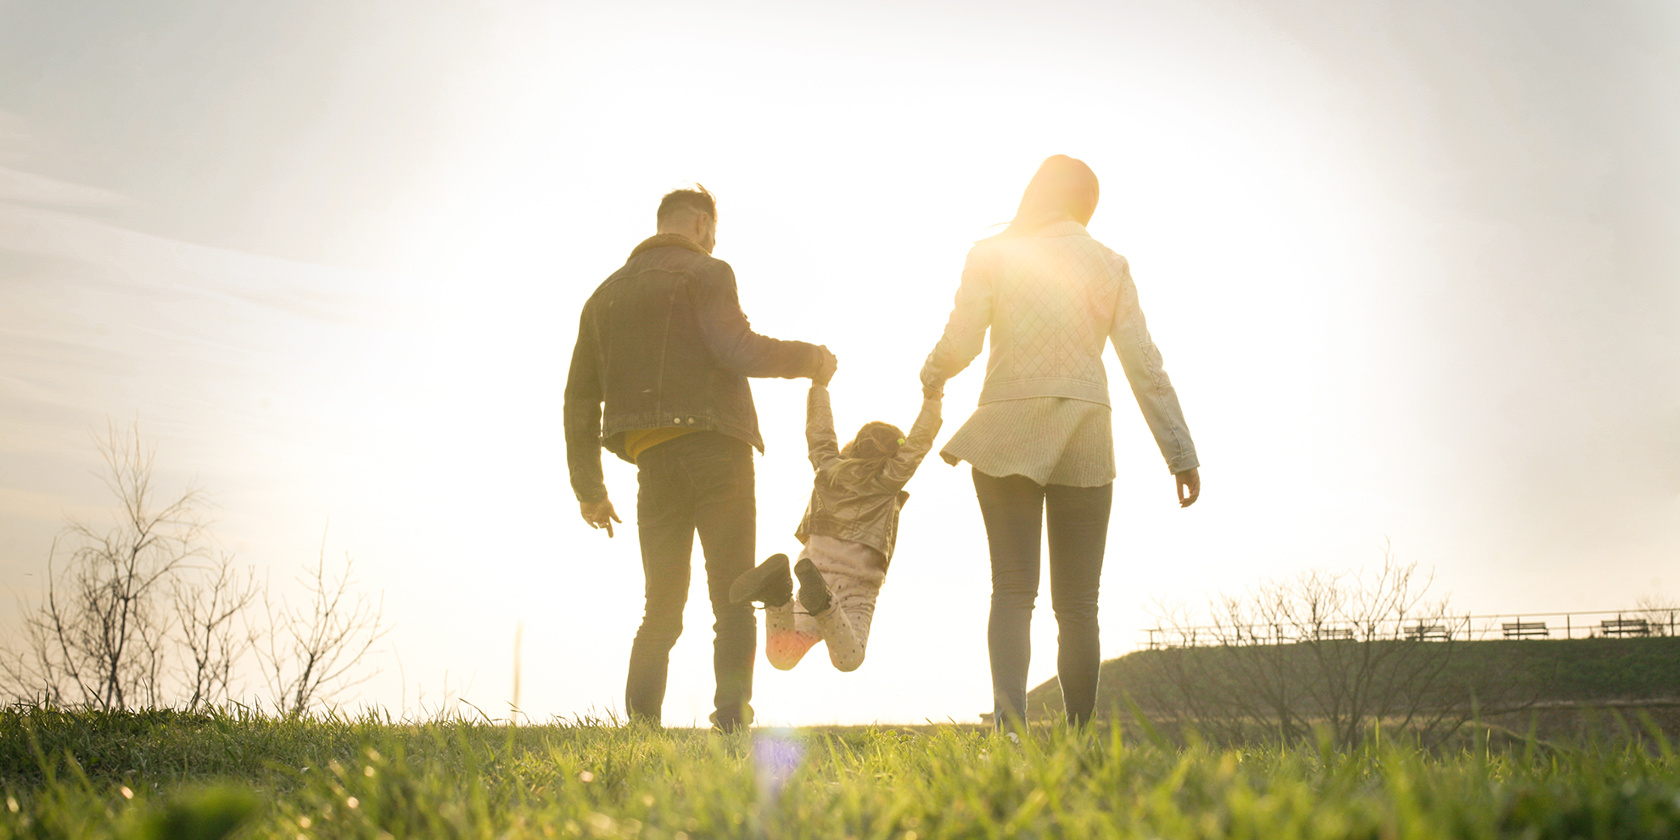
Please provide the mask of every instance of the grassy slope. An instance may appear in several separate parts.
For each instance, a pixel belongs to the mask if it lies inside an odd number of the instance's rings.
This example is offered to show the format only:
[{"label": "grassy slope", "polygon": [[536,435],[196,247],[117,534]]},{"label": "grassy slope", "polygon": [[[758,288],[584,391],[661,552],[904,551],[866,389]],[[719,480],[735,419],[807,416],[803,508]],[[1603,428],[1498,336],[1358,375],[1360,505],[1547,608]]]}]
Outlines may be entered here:
[{"label": "grassy slope", "polygon": [[[1680,700],[1680,638],[1648,638],[1453,642],[1452,655],[1441,680],[1459,684],[1471,684],[1480,676],[1498,672],[1515,685],[1511,695],[1542,704],[1640,700]],[[1147,698],[1160,696],[1158,657],[1219,657],[1225,652],[1211,647],[1136,652],[1103,663],[1097,708],[1124,707],[1122,696],[1128,694],[1144,704]],[[1057,713],[1061,703],[1059,684],[1053,678],[1030,691],[1029,706],[1038,714]],[[1293,645],[1305,656],[1307,648]]]},{"label": "grassy slope", "polygon": [[[913,732],[854,728],[823,733],[762,731],[737,736],[590,725],[501,728],[458,721],[411,725],[377,721],[277,721],[216,715],[108,715],[0,712],[0,840],[15,837],[214,838],[240,817],[245,838],[495,838],[606,837],[678,840],[748,837],[805,838],[1123,837],[1467,838],[1680,837],[1680,758],[1624,749],[1428,755],[1391,748],[1221,751],[1119,742],[1117,730],[1085,736],[1063,731],[1029,735],[1018,746],[992,733],[948,726]],[[208,783],[224,787],[207,795],[191,791]]]}]

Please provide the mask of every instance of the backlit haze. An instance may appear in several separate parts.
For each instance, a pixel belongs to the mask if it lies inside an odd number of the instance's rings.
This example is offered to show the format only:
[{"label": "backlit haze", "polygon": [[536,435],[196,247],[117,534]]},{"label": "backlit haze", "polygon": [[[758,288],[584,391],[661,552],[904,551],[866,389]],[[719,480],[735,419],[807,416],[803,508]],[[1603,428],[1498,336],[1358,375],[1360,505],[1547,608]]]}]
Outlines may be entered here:
[{"label": "backlit haze", "polygon": [[[1118,478],[1101,604],[1105,658],[1133,650],[1156,602],[1188,602],[1308,568],[1380,564],[1384,545],[1435,573],[1433,592],[1474,613],[1617,609],[1680,591],[1680,6],[1656,2],[1088,3],[635,4],[0,0],[0,585],[25,598],[39,589],[51,540],[67,516],[105,516],[93,434],[134,421],[156,451],[166,489],[196,482],[214,496],[219,542],[285,592],[303,562],[346,555],[395,628],[372,661],[382,672],[345,700],[415,713],[462,701],[504,718],[513,699],[514,637],[523,622],[521,707],[532,720],[621,709],[625,665],[641,606],[632,468],[607,454],[606,481],[625,523],[612,540],[581,522],[567,481],[560,415],[563,380],[582,301],[649,234],[661,193],[699,181],[720,199],[717,256],[734,266],[745,310],[760,333],[827,344],[841,359],[833,391],[842,436],[874,418],[909,426],[920,400],[915,373],[943,327],[967,247],[1009,218],[1031,172],[1051,153],[1084,158],[1103,182],[1092,235],[1127,256],[1202,459],[1203,499],[1186,511],[1112,360]],[[930,457],[917,474],[863,668],[837,674],[818,650],[790,674],[758,662],[754,704],[762,723],[971,721],[991,706],[985,635],[990,571],[968,471]],[[805,381],[754,381],[768,455],[758,460],[759,552],[789,552],[811,481],[802,434]],[[698,559],[684,635],[673,655],[665,721],[682,726],[711,711],[711,620]],[[1054,675],[1055,630],[1045,585],[1034,629],[1033,685]],[[942,443],[974,407],[984,361],[950,384]],[[0,605],[8,633],[18,618],[9,596]]]}]

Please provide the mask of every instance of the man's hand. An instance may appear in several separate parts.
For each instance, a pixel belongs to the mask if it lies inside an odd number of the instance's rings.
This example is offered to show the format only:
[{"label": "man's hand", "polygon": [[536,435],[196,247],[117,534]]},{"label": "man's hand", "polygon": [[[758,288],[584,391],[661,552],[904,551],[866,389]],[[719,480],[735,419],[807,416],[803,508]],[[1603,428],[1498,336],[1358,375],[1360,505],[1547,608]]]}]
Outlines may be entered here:
[{"label": "man's hand", "polygon": [[598,502],[580,502],[580,510],[583,520],[595,529],[605,528],[610,539],[613,535],[613,522],[622,522],[615,512],[610,499],[603,499]]},{"label": "man's hand", "polygon": [[825,346],[818,346],[821,356],[821,360],[818,371],[812,378],[813,384],[827,386],[837,370],[838,364],[837,357]]},{"label": "man's hand", "polygon": [[1186,471],[1175,474],[1176,484],[1176,491],[1181,508],[1188,507],[1196,502],[1199,495],[1200,486],[1199,473],[1197,467]]}]

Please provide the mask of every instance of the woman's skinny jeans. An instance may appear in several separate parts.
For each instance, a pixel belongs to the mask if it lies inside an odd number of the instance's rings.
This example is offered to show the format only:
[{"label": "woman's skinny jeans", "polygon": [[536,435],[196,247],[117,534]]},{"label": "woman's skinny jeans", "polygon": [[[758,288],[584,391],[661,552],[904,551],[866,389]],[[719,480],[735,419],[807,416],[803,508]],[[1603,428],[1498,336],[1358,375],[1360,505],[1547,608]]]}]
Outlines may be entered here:
[{"label": "woman's skinny jeans", "polygon": [[994,696],[994,718],[1001,728],[1012,719],[1025,720],[1030,641],[1030,622],[1040,578],[1041,523],[1047,516],[1051,599],[1058,628],[1058,676],[1069,721],[1079,725],[1090,721],[1095,704],[1100,662],[1098,594],[1112,500],[1112,483],[1097,487],[1043,486],[1019,474],[997,478],[975,470],[972,475],[988,538],[992,572],[992,592],[988,636]]}]

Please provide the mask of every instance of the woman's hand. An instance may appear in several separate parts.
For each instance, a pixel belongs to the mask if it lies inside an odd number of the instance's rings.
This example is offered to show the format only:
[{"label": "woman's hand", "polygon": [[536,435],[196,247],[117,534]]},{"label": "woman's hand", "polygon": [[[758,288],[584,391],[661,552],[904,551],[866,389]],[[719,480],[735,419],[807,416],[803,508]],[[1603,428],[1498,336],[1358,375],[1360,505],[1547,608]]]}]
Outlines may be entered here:
[{"label": "woman's hand", "polygon": [[1198,499],[1200,487],[1199,474],[1197,467],[1175,474],[1177,494],[1181,508],[1189,507]]}]

